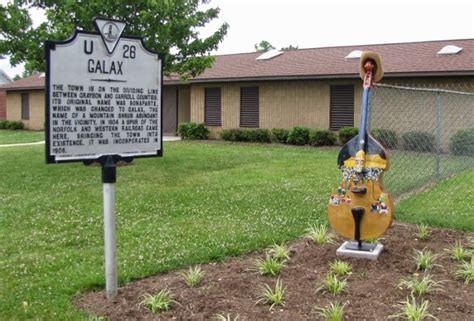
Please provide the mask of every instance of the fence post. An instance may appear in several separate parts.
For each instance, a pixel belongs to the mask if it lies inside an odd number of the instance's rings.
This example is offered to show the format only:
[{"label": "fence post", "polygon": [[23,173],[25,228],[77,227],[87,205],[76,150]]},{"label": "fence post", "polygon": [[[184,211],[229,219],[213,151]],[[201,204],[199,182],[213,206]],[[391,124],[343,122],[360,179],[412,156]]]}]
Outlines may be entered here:
[{"label": "fence post", "polygon": [[436,163],[435,168],[436,178],[438,181],[441,177],[440,170],[441,146],[441,100],[440,91],[437,91],[436,100],[436,124],[435,128],[436,150]]}]

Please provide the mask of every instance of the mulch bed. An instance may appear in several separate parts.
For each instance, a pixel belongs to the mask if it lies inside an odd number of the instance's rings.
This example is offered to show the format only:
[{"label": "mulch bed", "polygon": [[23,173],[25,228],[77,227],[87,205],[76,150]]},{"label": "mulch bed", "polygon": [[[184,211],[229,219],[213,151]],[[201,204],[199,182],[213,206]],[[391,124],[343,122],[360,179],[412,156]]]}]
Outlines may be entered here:
[{"label": "mulch bed", "polygon": [[[302,238],[290,243],[292,255],[291,259],[281,273],[281,279],[286,289],[285,305],[269,310],[269,306],[262,303],[256,304],[260,285],[267,284],[274,288],[276,278],[261,276],[255,272],[255,258],[266,256],[265,251],[232,258],[223,262],[201,265],[207,276],[197,288],[188,288],[178,273],[186,270],[173,271],[136,281],[128,284],[119,289],[119,294],[115,302],[108,302],[103,291],[89,293],[75,299],[75,306],[93,315],[106,316],[112,320],[168,320],[213,320],[217,314],[239,316],[239,320],[316,320],[320,318],[316,308],[328,306],[330,302],[339,302],[345,304],[345,320],[384,320],[390,315],[398,313],[397,303],[406,299],[409,293],[406,289],[400,289],[395,286],[401,278],[406,278],[416,272],[413,257],[414,250],[426,248],[436,253],[444,253],[436,262],[442,267],[434,267],[430,273],[436,281],[442,280],[445,289],[423,296],[431,302],[429,312],[441,320],[474,320],[474,284],[466,285],[454,276],[458,263],[451,260],[444,249],[452,247],[457,239],[464,242],[468,233],[444,229],[431,229],[430,239],[426,241],[417,240],[415,236],[416,228],[412,225],[395,223],[387,232],[382,241],[385,247],[377,262],[360,259],[343,258],[352,264],[353,272],[348,279],[348,292],[341,295],[314,292],[328,271],[328,263],[336,259],[335,252],[340,243],[332,245],[316,246],[311,240]],[[140,304],[145,293],[154,294],[165,287],[169,288],[177,301],[169,311],[154,314]]]}]

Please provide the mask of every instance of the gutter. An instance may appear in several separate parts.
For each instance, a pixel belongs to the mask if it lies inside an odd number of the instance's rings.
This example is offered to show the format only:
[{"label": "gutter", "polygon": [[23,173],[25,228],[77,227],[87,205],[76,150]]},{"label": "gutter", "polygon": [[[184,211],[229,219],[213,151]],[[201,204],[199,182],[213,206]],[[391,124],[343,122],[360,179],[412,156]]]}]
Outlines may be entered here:
[{"label": "gutter", "polygon": [[[185,85],[205,83],[234,82],[244,82],[267,81],[281,81],[304,80],[317,80],[340,79],[360,79],[360,74],[331,74],[329,75],[311,75],[277,76],[246,77],[218,78],[203,78],[191,79],[186,81],[176,80],[164,80],[164,85]],[[384,78],[393,78],[416,77],[442,77],[465,76],[474,76],[474,71],[456,71],[452,72],[393,72],[384,74]]]},{"label": "gutter", "polygon": [[37,90],[44,90],[45,86],[26,87],[1,87],[0,85],[0,91],[2,91],[3,90],[8,92],[13,91],[20,91]]}]

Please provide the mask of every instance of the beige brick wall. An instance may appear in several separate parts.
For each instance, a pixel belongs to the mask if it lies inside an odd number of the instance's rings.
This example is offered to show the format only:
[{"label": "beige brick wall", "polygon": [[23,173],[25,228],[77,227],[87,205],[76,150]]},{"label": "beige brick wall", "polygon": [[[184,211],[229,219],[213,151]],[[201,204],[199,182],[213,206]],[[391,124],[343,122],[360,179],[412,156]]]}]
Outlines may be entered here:
[{"label": "beige brick wall", "polygon": [[6,94],[5,90],[1,90],[0,88],[0,120],[6,119]]},{"label": "beige brick wall", "polygon": [[[239,127],[240,107],[240,86],[259,86],[260,94],[260,128],[288,128],[298,125],[313,128],[329,129],[329,115],[330,85],[336,85],[351,84],[355,85],[354,118],[354,126],[358,127],[362,89],[362,83],[360,79],[352,80],[319,80],[297,81],[285,81],[242,83],[191,84],[191,121],[200,123],[204,122],[204,87],[220,87],[222,91],[222,126],[208,126],[212,134],[211,137],[218,137],[218,132],[223,129]],[[391,84],[406,84],[411,86],[444,88],[468,91],[474,91],[474,77],[442,77],[438,78],[386,78],[381,82]],[[400,121],[407,121],[406,115],[400,114],[392,120],[395,124]],[[409,121],[419,122],[419,119],[413,119]],[[411,103],[417,103],[414,98]]]},{"label": "beige brick wall", "polygon": [[221,129],[238,128],[240,123],[240,86],[259,86],[260,104],[260,128],[289,128],[297,125],[312,128],[318,128],[325,129],[329,128],[329,111],[330,85],[355,84],[355,127],[358,123],[361,91],[357,80],[349,80],[315,81],[290,81],[247,83],[196,84],[191,86],[191,121],[200,123],[204,122],[204,88],[221,87],[222,115],[222,126],[208,126],[214,138]]},{"label": "beige brick wall", "polygon": [[[45,96],[43,90],[33,90],[29,91],[7,91],[7,107],[6,118],[7,120],[22,121],[24,124],[26,129],[35,130],[40,130],[44,129],[45,115]],[[29,93],[29,112],[30,110],[29,120],[21,120],[21,93]]]},{"label": "beige brick wall", "polygon": [[189,122],[190,120],[190,86],[182,86],[178,88],[178,124],[182,122]]}]

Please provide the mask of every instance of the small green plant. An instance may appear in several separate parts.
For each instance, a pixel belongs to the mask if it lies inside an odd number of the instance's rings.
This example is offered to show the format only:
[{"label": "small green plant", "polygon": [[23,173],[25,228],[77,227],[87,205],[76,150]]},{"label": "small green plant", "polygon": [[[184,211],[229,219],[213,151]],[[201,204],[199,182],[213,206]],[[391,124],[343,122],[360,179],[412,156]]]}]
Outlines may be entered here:
[{"label": "small green plant", "polygon": [[343,306],[339,303],[330,303],[330,306],[325,308],[317,308],[318,311],[319,309],[319,315],[326,321],[342,321],[343,319],[345,303]]},{"label": "small green plant", "polygon": [[416,265],[416,269],[421,271],[425,271],[430,269],[435,266],[441,266],[438,264],[434,264],[434,261],[440,256],[439,254],[435,254],[428,250],[424,249],[422,250],[415,250],[415,254],[414,257]]},{"label": "small green plant", "polygon": [[276,282],[275,288],[273,290],[268,284],[264,284],[266,285],[260,287],[259,300],[255,303],[257,304],[261,302],[265,303],[266,304],[271,304],[270,309],[271,310],[275,305],[279,305],[284,306],[284,297],[285,289],[283,286],[282,281],[278,278]]},{"label": "small green plant", "polygon": [[306,237],[310,238],[315,244],[319,245],[323,245],[327,243],[333,243],[333,236],[328,230],[327,226],[323,224],[312,226],[306,230],[307,232]]},{"label": "small green plant", "polygon": [[161,290],[155,295],[145,294],[144,299],[139,305],[143,305],[154,313],[158,313],[162,311],[166,311],[170,309],[172,303],[177,301],[172,300],[172,296],[170,290],[166,288]]},{"label": "small green plant", "polygon": [[418,225],[417,226],[417,230],[416,234],[415,234],[418,239],[423,241],[428,240],[430,233],[428,225],[424,224],[420,224]]},{"label": "small green plant", "polygon": [[274,276],[278,275],[283,267],[285,266],[285,262],[267,254],[266,258],[264,259],[258,258],[256,261],[256,267],[258,271],[261,275]]},{"label": "small green plant", "polygon": [[238,314],[234,317],[230,316],[232,315],[228,313],[229,314],[224,315],[220,314],[216,314],[215,319],[219,321],[237,321],[239,319],[240,315]]},{"label": "small green plant", "polygon": [[400,280],[398,287],[401,288],[405,288],[411,291],[411,296],[420,296],[428,293],[434,290],[442,288],[441,282],[434,281],[430,275],[425,275],[419,280],[416,275],[410,278]]},{"label": "small green plant", "polygon": [[198,285],[202,280],[205,275],[205,271],[204,271],[198,266],[194,266],[196,267],[190,267],[188,271],[180,273],[186,284],[190,287],[194,287]]},{"label": "small green plant", "polygon": [[400,305],[401,312],[397,314],[388,316],[389,320],[393,318],[411,321],[421,321],[430,318],[437,320],[439,319],[435,317],[428,312],[429,306],[429,300],[423,300],[419,305],[413,296],[411,296],[411,301],[408,297],[405,301],[400,302],[401,306]]},{"label": "small green plant", "polygon": [[455,274],[458,278],[463,279],[465,284],[468,284],[474,281],[474,257],[473,255],[470,262],[462,262],[460,266],[456,271]]},{"label": "small green plant", "polygon": [[457,241],[456,242],[452,249],[446,249],[451,255],[451,259],[458,261],[463,261],[469,259],[470,259],[474,252],[468,249],[467,249],[462,246],[461,242]]},{"label": "small green plant", "polygon": [[276,259],[280,261],[286,261],[290,259],[289,250],[284,244],[279,245],[275,243],[270,248],[268,252],[269,255]]},{"label": "small green plant", "polygon": [[339,280],[337,276],[335,274],[329,273],[328,273],[325,278],[321,286],[317,288],[315,292],[317,292],[321,291],[330,293],[336,295],[336,294],[340,294],[346,291],[347,281],[346,279],[342,280]]},{"label": "small green plant", "polygon": [[339,276],[345,276],[349,275],[352,267],[351,267],[350,263],[340,260],[334,260],[336,261],[330,263],[329,265],[330,269],[331,272]]},{"label": "small green plant", "polygon": [[474,236],[468,236],[467,239],[467,247],[470,247],[468,248],[474,249]]}]

